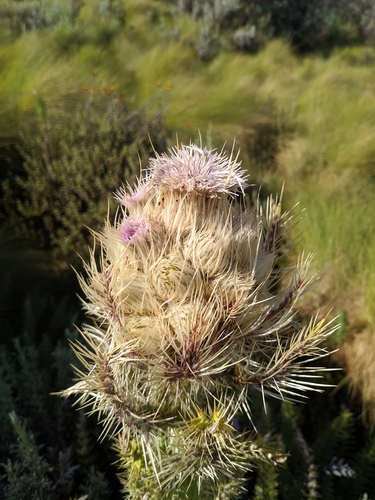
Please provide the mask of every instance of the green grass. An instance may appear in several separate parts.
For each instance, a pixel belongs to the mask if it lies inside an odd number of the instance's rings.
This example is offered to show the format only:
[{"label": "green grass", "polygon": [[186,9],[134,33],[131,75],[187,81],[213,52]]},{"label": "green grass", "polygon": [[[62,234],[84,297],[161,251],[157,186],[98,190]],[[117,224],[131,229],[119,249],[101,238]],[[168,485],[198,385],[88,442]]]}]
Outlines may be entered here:
[{"label": "green grass", "polygon": [[[375,244],[375,236],[371,230],[372,218],[375,208],[375,201],[365,182],[354,183],[353,179],[343,180],[324,172],[320,177],[310,176],[308,182],[304,185],[300,182],[298,192],[295,186],[290,187],[287,199],[299,202],[298,208],[302,207],[306,209],[296,231],[302,231],[301,246],[316,254],[312,267],[320,278],[319,282],[316,286],[316,292],[320,297],[318,305],[326,310],[333,308],[336,314],[341,307],[349,308],[352,321],[360,322],[374,306],[366,297],[373,297],[374,283],[372,279],[373,251]],[[358,295],[362,296],[361,305],[358,305]]]}]

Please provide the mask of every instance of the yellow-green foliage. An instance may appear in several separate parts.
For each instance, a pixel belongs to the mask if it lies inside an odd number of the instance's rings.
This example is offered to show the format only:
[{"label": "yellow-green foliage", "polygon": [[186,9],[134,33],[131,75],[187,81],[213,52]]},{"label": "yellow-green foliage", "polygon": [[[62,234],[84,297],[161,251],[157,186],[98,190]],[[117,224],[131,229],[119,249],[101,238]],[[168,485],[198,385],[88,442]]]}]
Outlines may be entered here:
[{"label": "yellow-green foliage", "polygon": [[[269,45],[264,52],[252,57],[243,54],[221,53],[210,64],[204,64],[196,58],[194,50],[179,42],[174,42],[165,47],[162,45],[156,46],[139,64],[137,75],[140,85],[140,95],[144,98],[149,97],[154,91],[155,83],[170,84],[172,97],[168,119],[168,123],[176,128],[184,127],[188,123],[193,129],[206,127],[211,122],[219,128],[229,125],[238,127],[248,125],[262,108],[265,100],[272,96],[273,89],[269,87],[268,79],[272,79],[274,73],[285,73],[290,76],[285,64],[294,63],[294,58],[283,44],[277,41]],[[273,67],[268,63],[272,60]]]},{"label": "yellow-green foliage", "polygon": [[372,170],[375,158],[373,138],[375,122],[372,112],[375,106],[373,75],[373,68],[361,66],[348,68],[339,53],[328,60],[307,59],[296,68],[305,80],[303,87],[299,78],[300,89],[291,89],[295,99],[291,117],[295,125],[295,132],[279,155],[278,173],[285,181],[290,204],[301,201],[301,207],[306,207],[307,215],[303,222],[305,244],[318,254],[317,268],[328,263],[333,280],[331,284],[340,288],[341,301],[344,293],[371,294],[372,283],[368,279],[372,262],[371,256],[375,241],[370,230],[374,206]]}]

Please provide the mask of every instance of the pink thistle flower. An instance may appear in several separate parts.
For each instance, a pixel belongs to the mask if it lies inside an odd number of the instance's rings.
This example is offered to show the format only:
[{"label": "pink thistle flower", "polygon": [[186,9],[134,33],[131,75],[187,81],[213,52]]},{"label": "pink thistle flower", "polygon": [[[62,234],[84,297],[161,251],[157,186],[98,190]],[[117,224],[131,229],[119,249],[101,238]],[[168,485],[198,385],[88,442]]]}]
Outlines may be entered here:
[{"label": "pink thistle flower", "polygon": [[186,146],[182,144],[181,148],[173,148],[169,150],[170,156],[163,154],[150,161],[150,166],[146,182],[157,188],[175,191],[185,192],[190,194],[203,195],[211,198],[216,197],[221,193],[232,195],[243,192],[247,185],[245,178],[245,171],[240,170],[240,163],[226,156],[223,152],[219,153],[206,148],[202,149],[195,145]]}]

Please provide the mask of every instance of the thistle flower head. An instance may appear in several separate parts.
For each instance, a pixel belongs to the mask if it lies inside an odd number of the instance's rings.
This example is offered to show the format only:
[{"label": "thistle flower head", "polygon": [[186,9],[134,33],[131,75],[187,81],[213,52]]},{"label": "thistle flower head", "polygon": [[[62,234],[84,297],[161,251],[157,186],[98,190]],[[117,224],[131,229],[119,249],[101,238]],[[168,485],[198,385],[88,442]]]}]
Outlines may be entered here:
[{"label": "thistle flower head", "polygon": [[247,185],[245,180],[244,171],[239,170],[240,164],[223,154],[193,145],[187,146],[183,145],[180,149],[174,148],[170,150],[170,156],[163,154],[150,161],[150,168],[148,178],[149,182],[158,189],[163,190],[179,191],[184,193],[191,194],[200,195],[208,197],[217,197],[221,193],[233,195],[240,191],[243,193]]},{"label": "thistle flower head", "polygon": [[193,145],[187,146],[182,144],[181,148],[173,148],[169,151],[169,155],[161,154],[150,160],[149,168],[145,177],[139,184],[136,190],[130,189],[128,195],[123,191],[117,193],[118,200],[128,208],[139,202],[145,202],[153,191],[175,191],[186,194],[214,198],[224,194],[233,196],[240,192],[243,193],[247,186],[245,172],[240,169],[240,164],[232,156],[228,158],[225,154]]},{"label": "thistle flower head", "polygon": [[[297,299],[310,283],[306,276],[310,257],[301,257],[292,269],[284,270],[278,265],[291,217],[281,212],[279,200],[270,197],[264,207],[258,203],[245,211],[232,200],[236,194],[243,193],[247,184],[239,163],[225,154],[191,145],[172,149],[169,153],[150,160],[150,165],[136,188],[118,191],[116,197],[127,208],[118,216],[113,228],[108,222],[101,237],[102,261],[98,267],[95,255],[87,266],[89,280],[80,280],[87,297],[85,307],[97,323],[96,327],[84,329],[82,333],[88,346],[76,345],[77,354],[86,370],[79,373],[79,382],[64,394],[78,394],[81,405],[90,405],[104,417],[105,433],[116,436],[123,461],[128,468],[127,485],[132,484],[134,450],[142,450],[142,475],[155,483],[162,493],[174,488],[189,489],[193,483],[199,488],[220,481],[238,482],[254,460],[273,456],[254,444],[253,438],[236,431],[231,423],[237,414],[243,413],[252,419],[248,393],[251,388],[259,389],[264,397],[293,398],[307,390],[316,389],[315,376],[316,367],[308,367],[307,360],[317,359],[327,354],[321,342],[334,330],[314,317],[307,325],[300,325],[295,318]],[[182,465],[175,474],[176,459]]]}]

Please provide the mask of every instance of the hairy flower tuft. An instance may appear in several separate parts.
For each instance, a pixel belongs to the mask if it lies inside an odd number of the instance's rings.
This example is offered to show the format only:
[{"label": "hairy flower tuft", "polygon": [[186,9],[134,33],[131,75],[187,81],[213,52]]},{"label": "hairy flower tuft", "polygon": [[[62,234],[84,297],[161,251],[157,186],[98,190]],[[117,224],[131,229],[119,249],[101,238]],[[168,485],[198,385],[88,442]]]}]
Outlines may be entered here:
[{"label": "hairy flower tuft", "polygon": [[223,152],[219,153],[215,151],[193,145],[188,146],[183,145],[179,148],[173,148],[169,150],[169,155],[163,154],[151,159],[148,171],[144,179],[140,181],[136,189],[128,189],[128,195],[124,190],[120,190],[115,197],[128,209],[138,203],[144,203],[154,191],[175,191],[186,194],[203,196],[211,198],[217,197],[221,194],[234,195],[245,190],[248,185],[246,181],[245,171],[239,169],[240,165],[232,156],[228,158]]},{"label": "hairy flower tuft", "polygon": [[182,145],[181,148],[174,148],[170,150],[170,156],[163,154],[150,161],[150,167],[148,181],[154,186],[161,190],[163,189],[183,192],[184,193],[200,195],[210,197],[217,197],[220,193],[231,194],[235,194],[239,191],[243,193],[246,186],[247,186],[244,175],[245,172],[239,169],[240,164],[223,154],[193,145],[187,146]]}]

